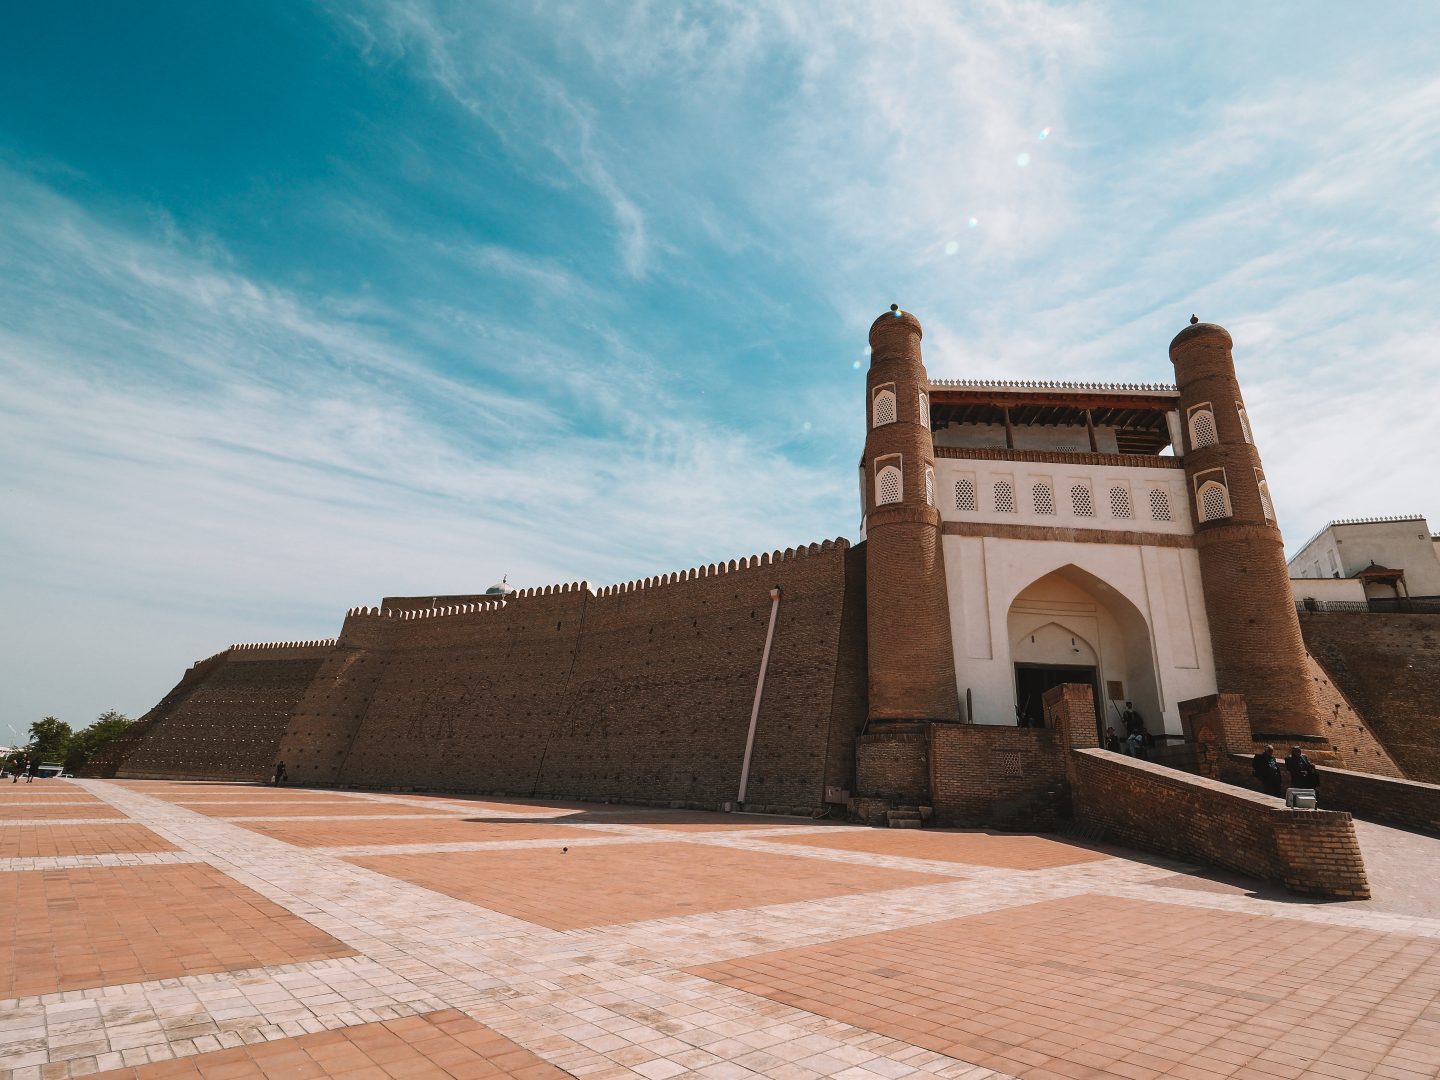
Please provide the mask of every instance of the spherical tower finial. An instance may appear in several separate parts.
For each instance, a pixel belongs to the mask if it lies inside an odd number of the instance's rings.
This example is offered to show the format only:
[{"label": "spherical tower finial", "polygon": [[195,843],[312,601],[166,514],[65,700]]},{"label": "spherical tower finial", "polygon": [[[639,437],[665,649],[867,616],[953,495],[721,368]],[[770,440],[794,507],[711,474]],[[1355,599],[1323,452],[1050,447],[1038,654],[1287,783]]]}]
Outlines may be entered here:
[{"label": "spherical tower finial", "polygon": [[1190,320],[1190,325],[1196,325],[1199,321],[1197,315],[1192,313]]}]

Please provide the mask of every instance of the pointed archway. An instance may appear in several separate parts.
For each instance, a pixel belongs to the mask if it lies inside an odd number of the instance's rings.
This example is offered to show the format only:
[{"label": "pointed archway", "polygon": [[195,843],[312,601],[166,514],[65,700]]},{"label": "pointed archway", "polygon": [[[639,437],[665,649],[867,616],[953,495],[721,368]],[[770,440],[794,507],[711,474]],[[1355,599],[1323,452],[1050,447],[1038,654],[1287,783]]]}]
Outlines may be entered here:
[{"label": "pointed archway", "polygon": [[1119,716],[1130,701],[1155,735],[1163,731],[1163,711],[1155,670],[1150,630],[1144,615],[1125,595],[1101,579],[1071,563],[1040,576],[1016,594],[1007,613],[1008,638],[1015,679],[1017,718],[1038,713],[1038,695],[1057,682],[1085,682],[1095,687],[1101,735],[1109,725],[1123,731]]}]

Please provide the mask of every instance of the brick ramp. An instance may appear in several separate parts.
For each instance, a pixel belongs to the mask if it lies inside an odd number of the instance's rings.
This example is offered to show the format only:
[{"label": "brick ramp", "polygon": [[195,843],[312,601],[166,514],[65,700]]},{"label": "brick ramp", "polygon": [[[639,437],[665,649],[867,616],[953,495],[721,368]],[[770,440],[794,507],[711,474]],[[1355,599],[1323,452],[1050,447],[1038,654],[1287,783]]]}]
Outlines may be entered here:
[{"label": "brick ramp", "polygon": [[1319,800],[1325,807],[1346,811],[1365,820],[1440,837],[1440,785],[1320,766]]},{"label": "brick ramp", "polygon": [[1436,867],[1440,867],[1440,839],[1356,819],[1355,828],[1372,888],[1372,898],[1366,906],[1376,910],[1430,919],[1440,918],[1440,891],[1435,888]]},{"label": "brick ramp", "polygon": [[1068,763],[1075,817],[1081,825],[1101,828],[1108,839],[1160,854],[1223,867],[1280,884],[1299,894],[1363,900],[1371,894],[1351,815],[1339,811],[1289,811],[1278,799],[1151,763],[1096,749],[1071,749]]}]

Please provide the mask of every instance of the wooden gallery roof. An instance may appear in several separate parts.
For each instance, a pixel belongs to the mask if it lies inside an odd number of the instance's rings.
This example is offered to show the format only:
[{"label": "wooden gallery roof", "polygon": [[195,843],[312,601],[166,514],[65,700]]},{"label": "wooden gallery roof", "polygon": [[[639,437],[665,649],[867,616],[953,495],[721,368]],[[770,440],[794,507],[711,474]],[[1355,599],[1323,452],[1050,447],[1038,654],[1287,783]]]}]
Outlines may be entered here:
[{"label": "wooden gallery roof", "polygon": [[1071,384],[1056,382],[1024,382],[932,380],[929,388],[932,430],[952,424],[996,424],[1011,428],[1029,426],[1114,428],[1120,454],[1157,455],[1171,442],[1166,415],[1178,407],[1178,391],[1172,386],[1157,384]]}]

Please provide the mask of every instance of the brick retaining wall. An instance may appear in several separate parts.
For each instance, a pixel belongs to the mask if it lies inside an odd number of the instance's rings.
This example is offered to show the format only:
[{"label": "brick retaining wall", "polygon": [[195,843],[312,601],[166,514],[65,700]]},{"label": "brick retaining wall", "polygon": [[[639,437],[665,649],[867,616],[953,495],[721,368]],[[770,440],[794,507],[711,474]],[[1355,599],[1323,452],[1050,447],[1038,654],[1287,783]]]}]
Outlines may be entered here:
[{"label": "brick retaining wall", "polygon": [[933,802],[937,824],[953,826],[999,825],[1006,814],[1058,787],[1065,779],[1064,758],[1054,732],[1048,729],[949,724],[932,726],[930,763]]},{"label": "brick retaining wall", "polygon": [[1070,751],[1072,793],[1077,821],[1102,827],[1108,839],[1169,856],[1210,863],[1281,884],[1298,894],[1365,899],[1371,895],[1350,813],[1289,810],[1272,797],[1241,790],[1227,784],[1101,750],[1077,749]]},{"label": "brick retaining wall", "polygon": [[1358,817],[1398,827],[1440,836],[1440,785],[1430,784],[1321,766],[1319,797],[1322,806],[1349,812]]}]

